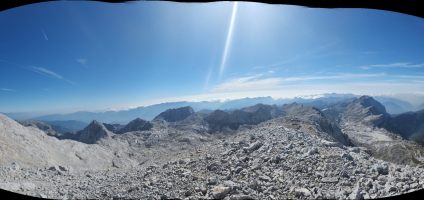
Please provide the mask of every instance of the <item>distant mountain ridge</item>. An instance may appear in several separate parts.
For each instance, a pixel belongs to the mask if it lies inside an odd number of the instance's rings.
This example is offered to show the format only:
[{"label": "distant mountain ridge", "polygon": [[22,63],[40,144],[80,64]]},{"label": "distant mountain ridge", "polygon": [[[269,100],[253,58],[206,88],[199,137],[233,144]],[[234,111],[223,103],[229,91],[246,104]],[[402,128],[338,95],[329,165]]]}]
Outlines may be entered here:
[{"label": "distant mountain ridge", "polygon": [[180,121],[185,119],[191,115],[194,114],[195,111],[190,106],[186,106],[184,107],[169,109],[161,113],[153,119],[156,120],[164,120],[168,122],[173,122]]},{"label": "distant mountain ridge", "polygon": [[[336,96],[328,97],[328,101],[320,97],[311,100],[297,99],[301,103],[295,102],[290,104],[276,105],[257,104],[237,109],[231,109],[223,110],[219,109],[209,112],[195,112],[193,108],[189,106],[168,109],[160,113],[151,121],[145,120],[138,117],[132,120],[126,125],[104,123],[94,120],[86,127],[75,134],[69,133],[60,136],[52,135],[60,139],[70,139],[89,144],[96,144],[103,140],[131,132],[130,134],[144,134],[149,135],[150,131],[169,127],[180,128],[195,131],[201,134],[225,134],[234,132],[240,128],[245,129],[276,118],[286,121],[296,127],[299,122],[314,129],[322,136],[349,146],[354,145],[364,146],[371,149],[372,153],[383,159],[399,163],[420,163],[420,152],[418,157],[407,148],[417,149],[419,153],[423,148],[407,141],[408,139],[416,141],[423,137],[424,117],[424,111],[404,113],[392,116],[387,112],[385,106],[370,96],[353,97],[348,96]],[[33,121],[28,125],[37,127],[48,134],[52,127]]]},{"label": "distant mountain ridge", "polygon": [[[201,111],[206,111],[210,112],[217,109],[224,110],[233,110],[255,105],[260,103],[270,105],[281,105],[295,102],[321,109],[323,109],[337,102],[344,101],[349,101],[359,97],[358,95],[348,94],[341,94],[331,93],[327,94],[281,99],[274,99],[271,97],[244,98],[240,99],[225,101],[212,101],[190,102],[186,101],[162,103],[153,105],[118,111],[92,112],[86,112],[84,111],[66,114],[54,114],[28,118],[34,120],[47,122],[52,121],[79,121],[88,124],[93,120],[97,120],[106,123],[114,123],[125,124],[138,117],[147,120],[151,120],[165,110],[189,106],[196,112]],[[409,103],[392,97],[376,96],[375,99],[380,101],[386,108],[388,113],[393,114],[398,114],[409,111],[414,111],[418,109]],[[16,115],[19,119],[26,115],[21,113],[17,115],[13,113],[5,114],[13,119]]]}]

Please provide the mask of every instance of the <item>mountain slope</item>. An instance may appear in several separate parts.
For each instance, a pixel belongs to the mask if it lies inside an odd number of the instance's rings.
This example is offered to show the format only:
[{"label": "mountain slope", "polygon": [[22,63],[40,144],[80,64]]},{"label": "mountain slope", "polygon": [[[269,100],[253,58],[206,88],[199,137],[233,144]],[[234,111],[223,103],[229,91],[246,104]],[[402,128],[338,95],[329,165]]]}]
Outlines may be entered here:
[{"label": "mountain slope", "polygon": [[98,169],[101,168],[107,168],[111,166],[111,162],[114,156],[112,153],[97,145],[88,145],[73,141],[61,141],[54,137],[49,136],[37,128],[31,127],[25,127],[13,120],[5,116],[0,114],[0,165],[6,165],[15,162],[22,166],[45,167],[59,165],[67,167],[88,168]]},{"label": "mountain slope", "polygon": [[25,120],[23,121],[17,121],[22,125],[28,127],[30,127],[31,126],[39,129],[46,133],[47,135],[52,136],[58,136],[60,133],[57,131],[50,125],[46,123],[38,121],[32,120]]},{"label": "mountain slope", "polygon": [[378,158],[401,164],[424,164],[424,148],[407,140],[403,140],[400,136],[390,132],[385,127],[390,120],[390,115],[387,114],[383,105],[371,97],[367,96],[362,96],[351,103],[346,107],[341,115],[340,126],[343,132],[348,135],[354,144],[359,146],[363,146],[370,149],[371,153]]},{"label": "mountain slope", "polygon": [[391,97],[379,96],[375,96],[374,99],[378,101],[385,106],[387,112],[393,115],[394,114],[398,114],[406,112],[415,110],[415,108],[411,103],[395,98]]},{"label": "mountain slope", "polygon": [[391,118],[386,125],[386,128],[391,131],[400,135],[404,138],[413,140],[418,142],[424,144],[424,110],[420,110],[422,111],[413,112],[409,112],[401,114],[398,115]]}]

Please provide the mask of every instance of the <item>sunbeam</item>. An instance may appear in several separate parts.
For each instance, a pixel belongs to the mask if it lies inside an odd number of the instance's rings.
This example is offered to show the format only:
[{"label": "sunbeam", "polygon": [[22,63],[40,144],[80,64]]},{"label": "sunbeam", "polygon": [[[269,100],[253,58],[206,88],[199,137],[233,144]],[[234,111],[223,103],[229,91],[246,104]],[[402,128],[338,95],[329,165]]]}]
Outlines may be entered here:
[{"label": "sunbeam", "polygon": [[237,12],[237,8],[238,2],[234,2],[229,27],[225,44],[223,55],[221,62],[219,74],[219,78],[221,78],[223,73],[225,69],[225,65],[227,60],[229,50],[232,38],[234,25],[235,19]]}]

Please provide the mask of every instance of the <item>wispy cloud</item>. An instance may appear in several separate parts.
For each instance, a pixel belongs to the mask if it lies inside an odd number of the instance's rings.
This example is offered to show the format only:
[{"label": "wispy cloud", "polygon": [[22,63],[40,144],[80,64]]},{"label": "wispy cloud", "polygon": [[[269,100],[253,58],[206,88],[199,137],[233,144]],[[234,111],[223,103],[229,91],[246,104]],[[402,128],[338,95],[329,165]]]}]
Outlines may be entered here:
[{"label": "wispy cloud", "polygon": [[361,51],[363,52],[359,52],[364,55],[370,55],[377,54],[380,52],[376,51]]},{"label": "wispy cloud", "polygon": [[204,85],[204,89],[207,89],[209,87],[209,83],[212,75],[212,69],[213,71],[212,67],[209,67],[205,80]]},{"label": "wispy cloud", "polygon": [[326,43],[311,49],[302,53],[298,54],[294,56],[289,59],[280,61],[279,62],[275,62],[271,64],[265,65],[260,65],[252,67],[255,69],[261,69],[273,67],[280,67],[283,65],[287,64],[292,63],[301,59],[307,58],[310,57],[315,56],[319,53],[333,46],[334,46],[340,42],[339,40],[333,40],[333,41]]},{"label": "wispy cloud", "polygon": [[87,63],[87,59],[83,58],[79,58],[75,60],[82,65],[86,65]]},{"label": "wispy cloud", "polygon": [[247,91],[255,90],[268,89],[277,87],[284,81],[280,78],[273,77],[265,78],[260,78],[264,75],[262,74],[257,74],[259,75],[248,76],[231,79],[225,82],[218,85],[212,89],[212,92],[218,92],[239,91],[244,91],[249,90]]},{"label": "wispy cloud", "polygon": [[407,62],[397,62],[397,63],[379,64],[368,65],[358,66],[362,69],[369,70],[367,69],[378,68],[420,68],[424,67],[424,63],[415,64]]},{"label": "wispy cloud", "polygon": [[215,86],[212,90],[212,92],[221,92],[244,91],[253,91],[262,90],[279,89],[291,85],[295,85],[306,81],[321,80],[353,80],[366,78],[377,77],[382,77],[387,75],[384,73],[364,74],[366,73],[339,73],[337,74],[322,75],[308,76],[301,76],[279,77],[267,77],[263,74],[259,74],[255,75],[239,77],[228,80],[222,83]]},{"label": "wispy cloud", "polygon": [[32,66],[31,69],[33,71],[40,74],[48,77],[53,78],[60,80],[62,80],[71,84],[75,84],[74,82],[67,79],[62,76],[63,75],[57,74],[57,73],[45,68]]},{"label": "wispy cloud", "polygon": [[378,77],[387,75],[384,73],[368,74],[369,73],[364,74],[352,73],[339,73],[337,74],[328,75],[320,76],[300,76],[284,78],[283,80],[286,81],[299,81],[318,80],[323,80],[342,79],[352,79],[359,78]]},{"label": "wispy cloud", "polygon": [[0,88],[0,91],[9,92],[15,92],[16,90],[8,88]]},{"label": "wispy cloud", "polygon": [[49,39],[46,33],[45,33],[44,29],[41,29],[42,34],[45,40],[48,41]]}]

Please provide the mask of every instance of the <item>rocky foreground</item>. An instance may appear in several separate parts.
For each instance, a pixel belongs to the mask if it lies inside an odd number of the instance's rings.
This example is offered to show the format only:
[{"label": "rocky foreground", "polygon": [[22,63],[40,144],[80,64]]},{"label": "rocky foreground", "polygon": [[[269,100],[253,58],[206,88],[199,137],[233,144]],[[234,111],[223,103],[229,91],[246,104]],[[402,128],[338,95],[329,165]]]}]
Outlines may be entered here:
[{"label": "rocky foreground", "polygon": [[[295,119],[279,117],[254,126],[243,126],[233,133],[223,134],[200,134],[163,127],[158,131],[123,134],[104,142],[103,146],[117,150],[121,144],[126,143],[127,151],[115,151],[115,157],[131,158],[132,151],[139,162],[134,166],[124,168],[124,162],[101,169],[93,170],[82,170],[77,168],[57,165],[48,167],[40,167],[22,166],[18,164],[4,165],[0,169],[0,188],[28,195],[54,199],[81,198],[109,199],[115,198],[160,199],[174,198],[187,199],[284,199],[289,198],[314,199],[330,198],[345,199],[378,198],[406,193],[424,188],[424,169],[422,165],[413,166],[397,164],[375,159],[366,148],[346,146],[323,133],[313,122]],[[121,141],[120,145],[110,141]],[[151,141],[162,141],[156,143]]]}]

